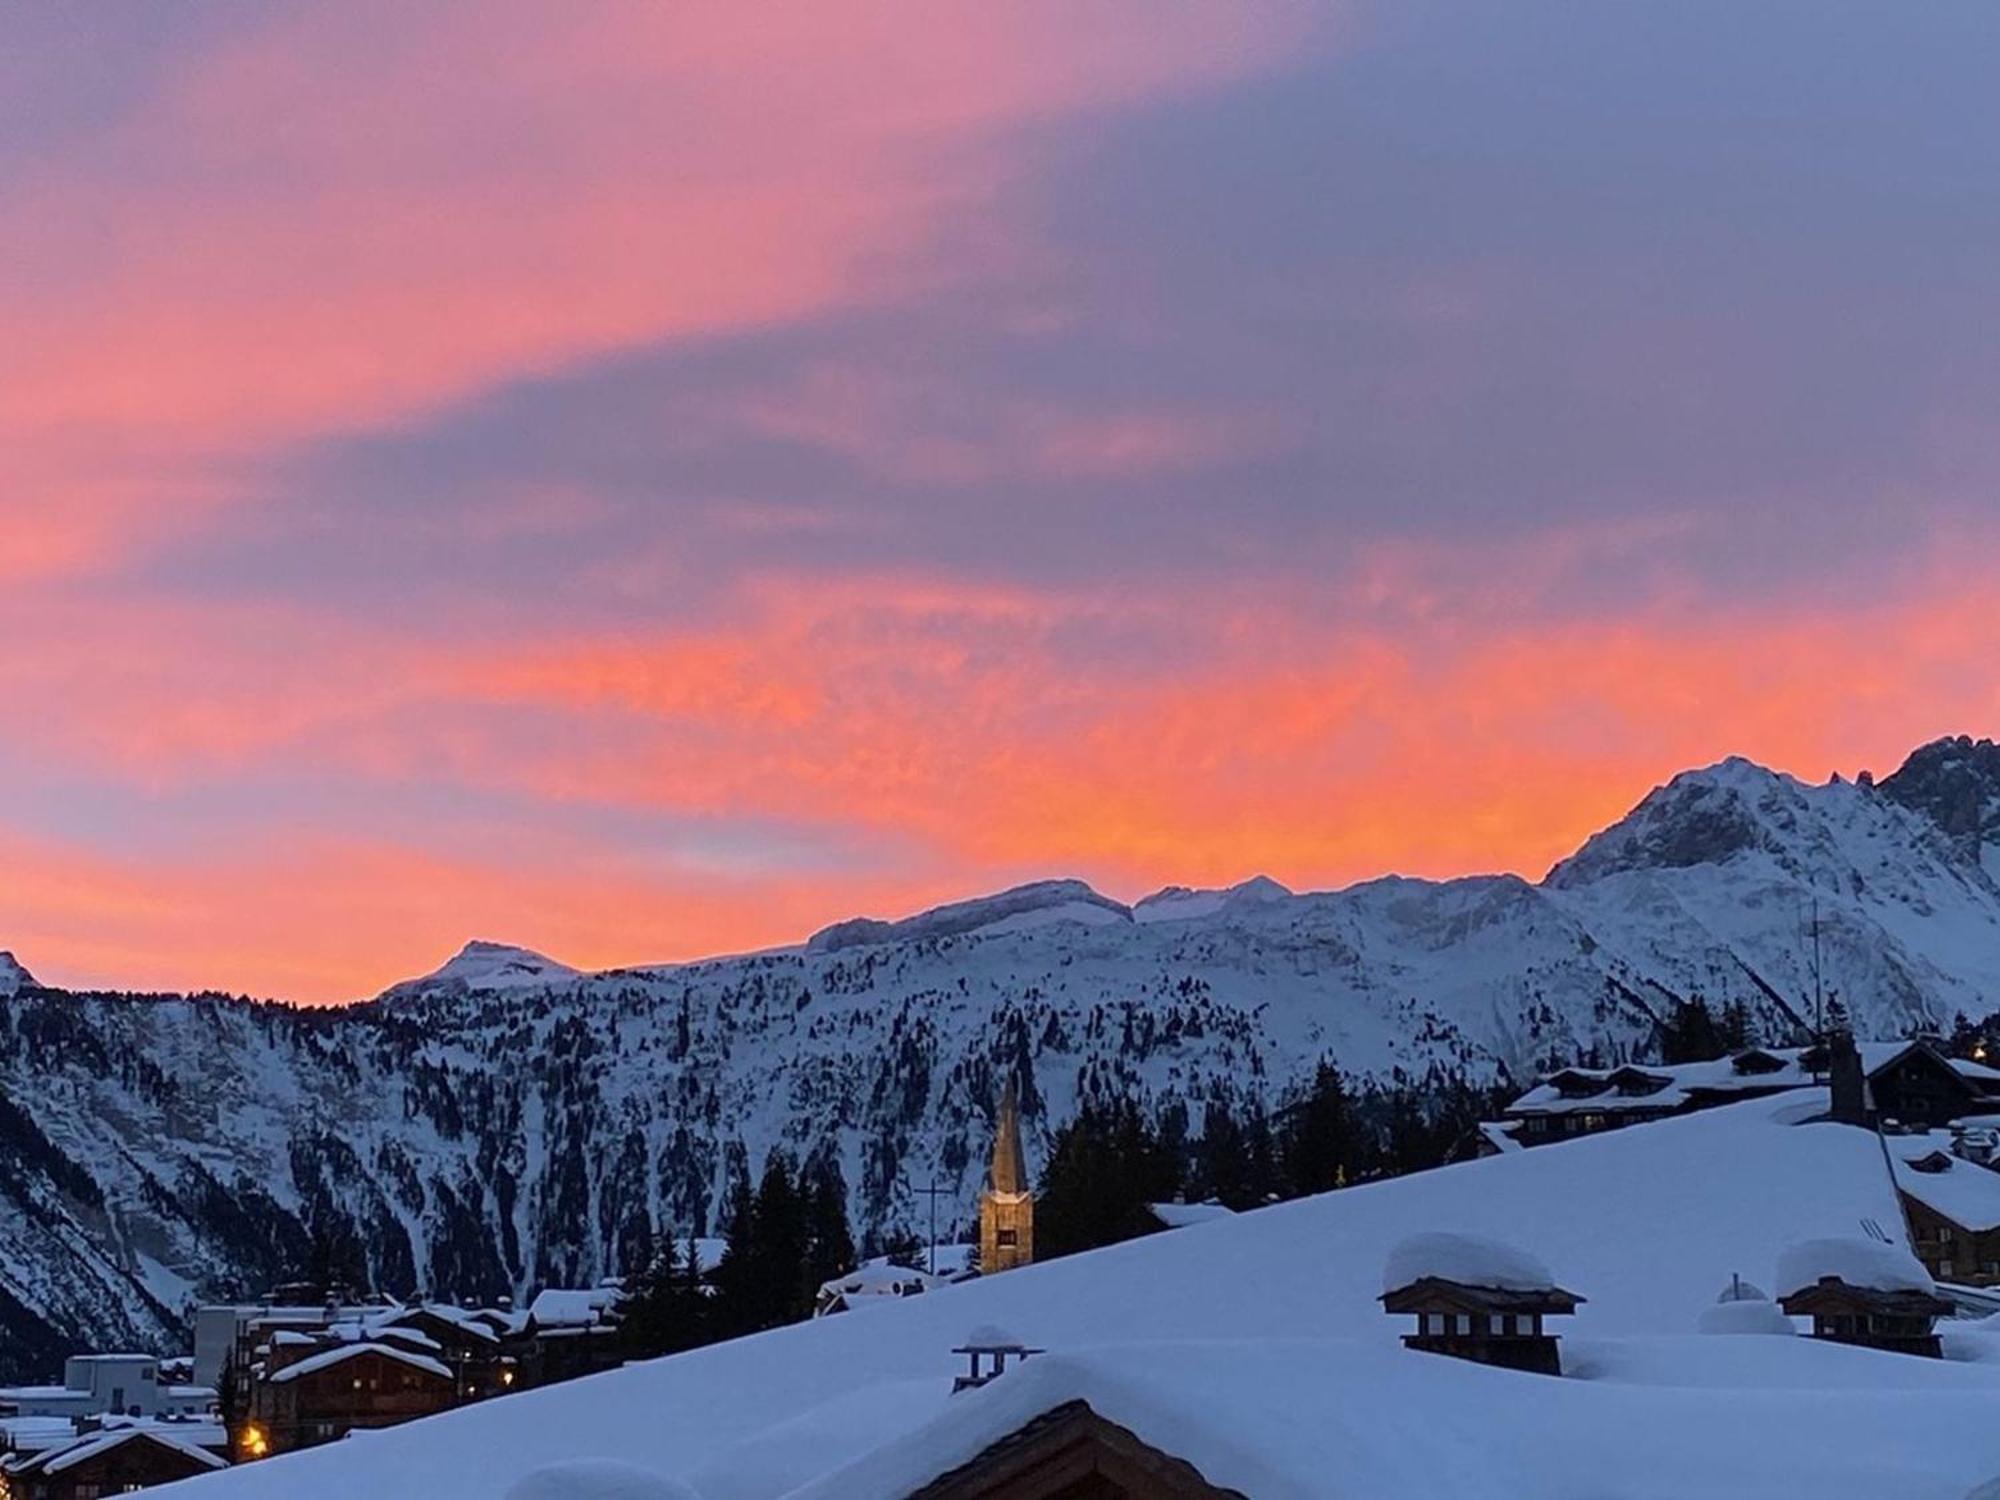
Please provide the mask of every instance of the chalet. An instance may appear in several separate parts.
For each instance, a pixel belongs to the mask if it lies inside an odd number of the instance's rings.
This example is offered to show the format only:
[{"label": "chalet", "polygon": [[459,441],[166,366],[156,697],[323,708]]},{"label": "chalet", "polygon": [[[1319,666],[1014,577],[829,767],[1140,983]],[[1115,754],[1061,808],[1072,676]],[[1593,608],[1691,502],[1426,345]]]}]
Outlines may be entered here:
[{"label": "chalet", "polygon": [[1392,1249],[1384,1277],[1385,1289],[1380,1298],[1386,1312],[1416,1316],[1417,1330],[1402,1339],[1407,1348],[1547,1375],[1561,1374],[1558,1339],[1545,1331],[1545,1317],[1572,1314],[1584,1299],[1559,1287],[1545,1266],[1522,1251],[1471,1236],[1438,1232],[1410,1236]]},{"label": "chalet", "polygon": [[458,1388],[452,1370],[439,1360],[379,1342],[334,1345],[292,1360],[273,1350],[275,1364],[256,1382],[244,1446],[256,1454],[280,1453],[336,1440],[355,1430],[385,1427],[448,1409],[459,1402]]},{"label": "chalet", "polygon": [[1936,1286],[1920,1264],[1898,1247],[1871,1240],[1819,1239],[1789,1246],[1779,1260],[1780,1308],[1788,1316],[1812,1318],[1814,1338],[1934,1358],[1941,1357],[1941,1343],[1935,1331],[1936,1319],[1952,1312],[1952,1304],[1937,1295]]},{"label": "chalet", "polygon": [[82,1435],[70,1442],[0,1461],[0,1491],[13,1500],[95,1500],[186,1479],[228,1467],[226,1460],[206,1449],[150,1426],[107,1429]]},{"label": "chalet", "polygon": [[463,1309],[447,1304],[428,1303],[411,1307],[371,1322],[367,1334],[378,1341],[398,1342],[414,1336],[422,1342],[418,1349],[452,1368],[461,1400],[474,1400],[505,1392],[521,1381],[522,1363],[527,1354],[525,1334],[506,1335],[490,1314]]},{"label": "chalet", "polygon": [[1098,1415],[1087,1402],[1077,1399],[1038,1414],[964,1464],[933,1479],[912,1492],[911,1500],[1053,1500],[1070,1496],[1080,1500],[1246,1500],[1240,1491],[1213,1486],[1189,1462],[1146,1442],[1135,1433]]},{"label": "chalet", "polygon": [[1935,1279],[1967,1287],[2000,1287],[2000,1171],[1955,1154],[1956,1137],[1943,1131],[1912,1135],[1888,1135],[1884,1139],[1915,1252]]},{"label": "chalet", "polygon": [[523,1332],[532,1342],[533,1384],[553,1383],[618,1367],[625,1362],[626,1348],[623,1330],[624,1289],[617,1280],[607,1280],[589,1289],[552,1288],[541,1291],[531,1302]]},{"label": "chalet", "polygon": [[320,1336],[339,1326],[354,1325],[392,1309],[386,1301],[358,1301],[336,1290],[331,1294],[316,1286],[294,1284],[274,1289],[264,1300],[251,1303],[206,1305],[195,1309],[194,1375],[198,1384],[216,1388],[236,1410],[248,1410],[255,1371],[272,1339],[283,1332]]},{"label": "chalet", "polygon": [[[1488,1156],[1518,1146],[1541,1145],[1793,1089],[1826,1084],[1836,1058],[1831,1046],[1806,1048],[1749,1048],[1719,1060],[1669,1065],[1626,1065],[1609,1069],[1566,1068],[1551,1075],[1515,1100],[1498,1121],[1482,1127],[1474,1144]],[[1855,1107],[1856,1123],[1887,1121],[1934,1126],[1992,1110],[2000,1100],[2000,1070],[1947,1056],[1929,1041],[1857,1044],[1863,1086]]]},{"label": "chalet", "polygon": [[829,1316],[862,1308],[882,1306],[903,1298],[920,1295],[944,1283],[922,1271],[892,1263],[887,1257],[881,1257],[865,1262],[844,1276],[833,1278],[821,1284],[815,1297],[814,1316]]}]

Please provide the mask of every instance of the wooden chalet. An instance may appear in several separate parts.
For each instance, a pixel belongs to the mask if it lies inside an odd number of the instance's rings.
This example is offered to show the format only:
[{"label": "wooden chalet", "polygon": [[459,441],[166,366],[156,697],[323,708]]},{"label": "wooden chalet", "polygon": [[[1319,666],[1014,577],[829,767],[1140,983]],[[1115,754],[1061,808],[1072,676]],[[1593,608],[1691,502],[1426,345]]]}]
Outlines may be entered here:
[{"label": "wooden chalet", "polygon": [[[1896,1045],[1864,1044],[1859,1048],[1865,1074],[1867,1121],[1940,1128],[1959,1118],[1989,1110],[2000,1093],[2000,1070],[1948,1056],[1925,1040]],[[1828,1071],[1834,1059],[1832,1047],[1807,1048],[1800,1060],[1809,1070]]]},{"label": "wooden chalet", "polygon": [[1778,1299],[1781,1310],[1789,1316],[1809,1316],[1813,1322],[1813,1338],[1935,1358],[1941,1357],[1940,1342],[1934,1327],[1936,1318],[1952,1312],[1952,1304],[1933,1294],[1913,1289],[1857,1286],[1831,1274]]},{"label": "wooden chalet", "polygon": [[1934,1279],[1976,1288],[2000,1286],[2000,1173],[1985,1163],[1964,1158],[1951,1148],[1957,1139],[1940,1131],[1918,1135],[1885,1137],[1913,1249]]},{"label": "wooden chalet", "polygon": [[1417,1316],[1417,1331],[1402,1338],[1407,1348],[1542,1374],[1561,1374],[1558,1338],[1545,1331],[1546,1316],[1571,1314],[1586,1299],[1555,1286],[1533,1291],[1469,1285],[1435,1276],[1426,1276],[1382,1294],[1385,1312]]},{"label": "wooden chalet", "polygon": [[513,1389],[520,1380],[527,1340],[522,1337],[504,1337],[490,1317],[434,1304],[421,1304],[370,1326],[372,1335],[390,1341],[401,1330],[420,1336],[434,1359],[452,1368],[461,1400],[476,1400]]},{"label": "wooden chalet", "polygon": [[523,1333],[531,1343],[528,1382],[537,1385],[555,1383],[616,1368],[626,1362],[627,1346],[623,1330],[624,1289],[614,1281],[589,1289],[544,1289],[531,1303]]},{"label": "wooden chalet", "polygon": [[204,1448],[149,1428],[111,1428],[79,1436],[75,1441],[11,1458],[0,1464],[0,1493],[12,1500],[96,1500],[187,1479],[227,1467],[227,1461]]},{"label": "wooden chalet", "polygon": [[257,1454],[280,1453],[340,1439],[355,1430],[386,1427],[451,1408],[459,1402],[458,1387],[451,1369],[436,1359],[383,1343],[342,1344],[316,1351],[266,1372],[253,1386],[249,1422],[241,1446]]},{"label": "wooden chalet", "polygon": [[1931,1127],[1992,1111],[2000,1100],[2000,1070],[1948,1056],[1929,1041],[1857,1044],[1844,1035],[1825,1045],[1806,1048],[1748,1048],[1730,1056],[1704,1062],[1595,1069],[1572,1066],[1553,1073],[1518,1098],[1468,1144],[1481,1153],[1547,1144],[1798,1088],[1833,1085],[1835,1118],[1858,1124],[1885,1122]]},{"label": "wooden chalet", "polygon": [[971,1459],[913,1492],[910,1500],[1247,1500],[1240,1491],[1213,1486],[1188,1462],[1153,1446],[1125,1428],[1104,1419],[1083,1401],[1074,1399],[1038,1416]]}]

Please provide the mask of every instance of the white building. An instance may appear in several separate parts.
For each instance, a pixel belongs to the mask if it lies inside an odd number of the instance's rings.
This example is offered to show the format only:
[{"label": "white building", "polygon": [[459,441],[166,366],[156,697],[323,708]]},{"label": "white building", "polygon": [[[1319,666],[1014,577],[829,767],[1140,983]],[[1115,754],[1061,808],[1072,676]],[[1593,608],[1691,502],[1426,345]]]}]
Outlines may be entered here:
[{"label": "white building", "polygon": [[63,1385],[0,1388],[0,1415],[76,1419],[114,1415],[139,1416],[199,1416],[214,1410],[218,1395],[212,1387],[171,1384],[161,1378],[158,1358],[141,1352],[79,1355],[66,1360]]}]

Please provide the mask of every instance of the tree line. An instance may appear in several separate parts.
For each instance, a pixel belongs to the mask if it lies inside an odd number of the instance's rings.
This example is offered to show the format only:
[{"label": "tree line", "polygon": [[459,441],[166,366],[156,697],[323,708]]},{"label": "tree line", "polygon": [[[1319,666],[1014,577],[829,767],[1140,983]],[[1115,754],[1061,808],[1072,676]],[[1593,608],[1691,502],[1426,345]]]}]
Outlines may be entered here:
[{"label": "tree line", "polygon": [[1206,1102],[1198,1135],[1190,1132],[1186,1112],[1178,1105],[1151,1119],[1130,1100],[1089,1103],[1056,1133],[1037,1189],[1036,1258],[1048,1259],[1128,1239],[1161,1228],[1149,1205],[1170,1201],[1217,1202],[1236,1211],[1428,1168],[1470,1154],[1473,1132],[1511,1098],[1511,1085],[1476,1086],[1459,1076],[1427,1085],[1369,1086],[1353,1091],[1336,1068],[1323,1062],[1299,1097],[1269,1115],[1255,1101],[1240,1108],[1224,1097]]}]

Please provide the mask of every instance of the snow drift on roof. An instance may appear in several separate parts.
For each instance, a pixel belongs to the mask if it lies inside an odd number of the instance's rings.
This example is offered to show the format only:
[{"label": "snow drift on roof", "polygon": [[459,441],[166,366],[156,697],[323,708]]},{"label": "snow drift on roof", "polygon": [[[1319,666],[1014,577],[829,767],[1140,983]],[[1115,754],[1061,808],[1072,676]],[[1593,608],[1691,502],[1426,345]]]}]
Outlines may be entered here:
[{"label": "snow drift on roof", "polygon": [[1428,1231],[1406,1237],[1391,1249],[1383,1271],[1383,1290],[1390,1293],[1428,1277],[1473,1287],[1525,1292],[1554,1290],[1558,1286],[1550,1269],[1533,1255],[1496,1239],[1454,1232]]},{"label": "snow drift on roof", "polygon": [[300,1360],[269,1375],[267,1381],[274,1384],[288,1382],[368,1354],[376,1354],[393,1361],[447,1379],[452,1378],[450,1369],[438,1361],[382,1343],[359,1343],[345,1345]]},{"label": "snow drift on roof", "polygon": [[1790,1318],[1773,1302],[1763,1299],[1743,1299],[1720,1302],[1701,1310],[1696,1321],[1697,1332],[1706,1335],[1764,1335],[1795,1336],[1798,1331]]},{"label": "snow drift on roof", "polygon": [[[1985,1232],[2000,1227],[2000,1171],[1950,1155],[1950,1134],[1943,1131],[1922,1135],[1887,1138],[1897,1185],[1903,1192],[1968,1231]],[[1912,1163],[1935,1155],[1942,1155],[1946,1164],[1938,1171],[1918,1170]]]},{"label": "snow drift on roof", "polygon": [[43,1451],[31,1461],[32,1469],[43,1474],[59,1473],[133,1441],[147,1441],[159,1444],[210,1469],[226,1468],[226,1461],[202,1448],[152,1428],[122,1428],[84,1436],[71,1446]]},{"label": "snow drift on roof", "polygon": [[691,1489],[652,1470],[607,1459],[581,1459],[543,1467],[529,1473],[507,1490],[505,1500],[700,1500]]},{"label": "snow drift on roof", "polygon": [[1777,1297],[1784,1298],[1817,1284],[1822,1278],[1835,1277],[1850,1286],[1886,1291],[1915,1291],[1936,1295],[1935,1282],[1907,1248],[1854,1237],[1830,1237],[1805,1240],[1787,1246],[1777,1261]]}]

